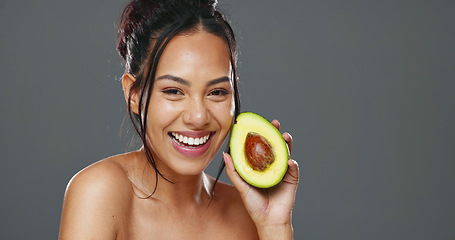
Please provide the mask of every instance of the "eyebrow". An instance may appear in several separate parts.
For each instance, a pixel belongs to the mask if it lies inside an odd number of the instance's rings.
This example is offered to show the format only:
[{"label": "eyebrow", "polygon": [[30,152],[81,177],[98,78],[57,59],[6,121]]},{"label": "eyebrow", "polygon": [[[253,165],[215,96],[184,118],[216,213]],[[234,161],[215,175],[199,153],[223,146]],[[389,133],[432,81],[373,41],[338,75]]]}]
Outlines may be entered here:
[{"label": "eyebrow", "polygon": [[[168,74],[166,75],[162,75],[155,79],[158,80],[163,80],[165,79],[177,82],[178,83],[188,86],[192,85],[191,84],[190,81],[184,79],[173,75],[168,75]],[[207,83],[207,86],[210,86],[215,85],[219,83],[226,82],[230,82],[230,78],[226,76],[222,76],[224,77],[217,78],[212,80]]]}]

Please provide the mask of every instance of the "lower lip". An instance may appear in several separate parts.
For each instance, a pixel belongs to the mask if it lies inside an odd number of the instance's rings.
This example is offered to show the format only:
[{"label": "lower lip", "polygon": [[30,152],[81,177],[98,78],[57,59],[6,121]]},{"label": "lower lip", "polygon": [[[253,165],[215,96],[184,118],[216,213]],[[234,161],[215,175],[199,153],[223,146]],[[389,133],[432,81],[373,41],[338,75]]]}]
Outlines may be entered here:
[{"label": "lower lip", "polygon": [[198,147],[192,146],[194,147],[189,147],[181,145],[178,143],[176,141],[173,137],[169,136],[172,145],[176,151],[183,155],[187,157],[199,157],[203,155],[208,149],[211,143],[212,139],[212,134],[205,144],[197,146]]}]

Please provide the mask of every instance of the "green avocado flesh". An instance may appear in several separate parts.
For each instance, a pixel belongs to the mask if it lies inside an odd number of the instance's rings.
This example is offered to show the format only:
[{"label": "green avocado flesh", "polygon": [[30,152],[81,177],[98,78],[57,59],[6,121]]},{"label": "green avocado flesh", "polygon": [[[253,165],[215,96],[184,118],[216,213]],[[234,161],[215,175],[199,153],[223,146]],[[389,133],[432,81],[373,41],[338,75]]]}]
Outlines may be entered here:
[{"label": "green avocado flesh", "polygon": [[268,121],[261,116],[251,112],[245,112],[238,115],[236,122],[233,126],[230,142],[230,151],[234,164],[236,170],[243,179],[250,184],[256,187],[263,188],[269,188],[279,183],[283,178],[287,170],[288,165],[289,153],[287,145],[280,132]]}]

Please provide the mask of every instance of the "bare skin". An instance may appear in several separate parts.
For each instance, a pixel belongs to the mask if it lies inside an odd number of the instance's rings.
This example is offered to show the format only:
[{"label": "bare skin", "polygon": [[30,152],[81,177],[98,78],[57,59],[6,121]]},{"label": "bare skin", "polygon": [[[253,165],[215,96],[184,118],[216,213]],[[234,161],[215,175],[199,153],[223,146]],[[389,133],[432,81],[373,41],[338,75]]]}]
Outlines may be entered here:
[{"label": "bare skin", "polygon": [[[230,58],[226,45],[222,39],[202,31],[173,38],[165,50],[158,66],[157,76],[151,96],[149,110],[149,127],[147,135],[157,167],[172,183],[159,177],[157,185],[155,172],[146,159],[143,148],[136,151],[104,159],[88,167],[75,175],[68,185],[64,200],[59,239],[292,239],[291,213],[298,181],[298,168],[295,161],[289,160],[289,170],[282,183],[271,189],[265,190],[256,189],[248,185],[236,174],[229,155],[225,154],[226,170],[234,186],[218,182],[214,194],[210,193],[215,180],[203,172],[219,149],[227,135],[233,120],[233,100]],[[174,137],[175,133],[191,137],[211,136],[195,149],[187,147]],[[128,100],[129,87],[135,80],[133,76],[125,73],[122,84]],[[138,93],[133,93],[131,105],[133,111],[137,112]],[[292,139],[287,132],[282,135],[292,149]],[[272,123],[279,129],[279,123],[275,119]]]},{"label": "bare skin", "polygon": [[[255,226],[249,217],[235,189],[227,185],[218,183],[217,192],[210,200],[209,193],[201,187],[209,188],[213,183],[213,179],[204,174],[194,178],[190,181],[173,184],[160,180],[157,191],[152,197],[146,198],[147,194],[139,189],[153,187],[154,177],[148,176],[151,184],[144,185],[141,168],[148,164],[141,151],[112,157],[97,163],[84,170],[73,179],[66,195],[65,206],[62,223],[61,239],[257,239]],[[201,178],[207,178],[208,180],[205,184]],[[171,188],[171,192],[165,191]],[[196,184],[199,188],[195,189]]]}]

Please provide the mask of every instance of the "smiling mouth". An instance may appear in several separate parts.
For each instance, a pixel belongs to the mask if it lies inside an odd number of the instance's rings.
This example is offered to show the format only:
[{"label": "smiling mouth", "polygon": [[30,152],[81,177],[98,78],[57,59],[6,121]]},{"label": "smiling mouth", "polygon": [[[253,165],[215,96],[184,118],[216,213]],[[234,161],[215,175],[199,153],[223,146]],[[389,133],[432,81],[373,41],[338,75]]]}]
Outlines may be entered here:
[{"label": "smiling mouth", "polygon": [[208,141],[210,138],[211,134],[206,134],[208,135],[199,138],[195,138],[186,136],[173,132],[169,133],[169,134],[175,142],[177,142],[179,145],[187,147],[191,147],[196,148],[201,146],[208,142]]}]

